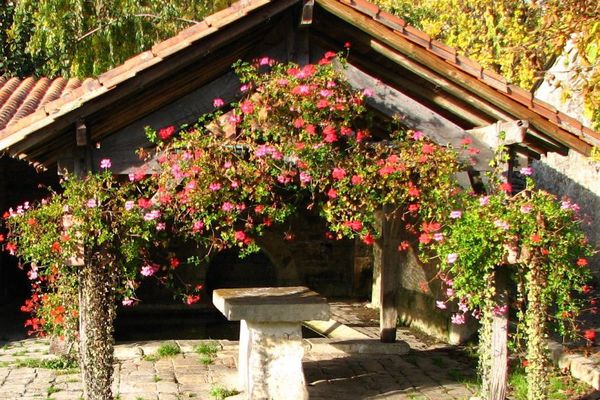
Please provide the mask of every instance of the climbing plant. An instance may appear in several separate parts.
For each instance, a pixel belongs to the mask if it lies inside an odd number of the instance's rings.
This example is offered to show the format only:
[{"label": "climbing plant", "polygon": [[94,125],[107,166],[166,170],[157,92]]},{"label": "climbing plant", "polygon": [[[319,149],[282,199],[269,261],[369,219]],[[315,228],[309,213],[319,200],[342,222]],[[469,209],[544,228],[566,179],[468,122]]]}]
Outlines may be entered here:
[{"label": "climbing plant", "polygon": [[[482,393],[490,393],[492,318],[496,316],[508,316],[511,310],[518,326],[513,337],[516,344],[526,341],[525,362],[528,379],[528,399],[535,400],[547,399],[548,392],[547,370],[548,364],[545,338],[552,327],[566,336],[578,334],[576,317],[591,306],[586,295],[591,291],[591,273],[585,257],[593,254],[580,226],[579,206],[567,200],[559,201],[555,196],[535,188],[531,168],[525,167],[519,171],[527,184],[524,190],[515,192],[508,182],[501,180],[498,172],[490,174],[490,185],[487,192],[482,194],[464,193],[454,197],[449,205],[437,209],[436,230],[445,239],[432,242],[427,246],[439,260],[440,276],[449,299],[457,300],[460,310],[451,317],[454,323],[462,324],[469,318],[481,318],[479,353],[483,382]],[[499,303],[497,297],[499,273],[507,276],[515,292],[511,300]],[[497,168],[507,161],[506,149],[499,148]],[[438,301],[439,308],[446,308],[446,302]]]},{"label": "climbing plant", "polygon": [[[141,155],[149,163],[123,180],[110,172],[110,160],[102,160],[103,173],[65,179],[63,192],[55,193],[37,206],[26,204],[7,213],[8,236],[5,249],[23,259],[36,286],[29,307],[36,312],[32,330],[72,330],[73,325],[60,324],[79,314],[80,356],[88,400],[109,396],[112,365],[112,325],[117,301],[129,306],[137,302],[136,289],[142,277],[155,277],[167,283],[181,262],[168,249],[168,242],[177,236],[198,243],[198,260],[227,248],[239,248],[243,255],[259,249],[254,240],[271,227],[305,210],[315,210],[325,219],[329,239],[359,238],[368,245],[380,240],[375,213],[383,207],[390,212],[384,217],[399,219],[415,239],[439,255],[446,285],[453,281],[449,297],[460,299],[465,311],[452,319],[461,323],[468,308],[481,310],[485,318],[493,310],[490,305],[489,270],[505,262],[506,246],[519,248],[521,256],[512,269],[523,303],[530,303],[523,319],[529,343],[532,375],[537,371],[547,306],[557,305],[562,320],[575,316],[580,303],[571,295],[580,290],[587,273],[585,268],[571,270],[566,263],[588,251],[573,219],[573,207],[560,209],[549,195],[530,189],[513,196],[506,183],[496,185],[484,200],[462,193],[454,177],[461,166],[456,150],[429,142],[422,132],[404,129],[392,120],[387,128],[375,128],[366,104],[371,88],[354,88],[343,78],[344,58],[329,51],[316,65],[281,64],[267,57],[233,65],[241,82],[239,101],[226,105],[220,97],[213,100],[214,111],[200,117],[196,124],[146,131],[156,150]],[[187,304],[198,301],[202,287],[184,284],[180,293]],[[78,308],[60,302],[65,284],[75,288],[79,298]],[[402,252],[411,244],[402,241],[397,248]]]}]

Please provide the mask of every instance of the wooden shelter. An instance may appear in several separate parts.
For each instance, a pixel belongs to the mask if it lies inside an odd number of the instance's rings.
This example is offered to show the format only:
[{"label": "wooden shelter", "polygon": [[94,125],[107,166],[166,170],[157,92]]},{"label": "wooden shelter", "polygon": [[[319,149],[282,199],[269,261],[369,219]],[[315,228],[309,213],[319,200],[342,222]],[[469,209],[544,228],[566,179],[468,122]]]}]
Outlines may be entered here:
[{"label": "wooden shelter", "polygon": [[[98,169],[100,159],[112,158],[114,172],[125,174],[135,171],[141,163],[132,151],[151,146],[145,139],[144,126],[159,127],[192,122],[200,115],[213,109],[212,100],[219,97],[230,103],[240,96],[239,83],[230,66],[237,60],[268,56],[283,62],[294,61],[300,64],[315,62],[327,51],[342,51],[346,42],[351,44],[345,74],[352,85],[373,90],[369,105],[382,119],[400,115],[407,127],[420,130],[438,143],[458,145],[466,137],[470,137],[479,151],[472,161],[474,167],[464,179],[467,183],[484,170],[495,146],[499,144],[498,131],[506,132],[504,143],[510,145],[513,152],[532,159],[549,152],[565,154],[572,150],[588,156],[593,146],[600,146],[600,135],[546,103],[532,97],[531,93],[509,83],[501,76],[458,54],[456,50],[430,38],[401,19],[364,0],[242,0],[97,77],[83,80],[0,78],[0,149],[11,156],[28,161],[39,168],[77,171]],[[397,278],[389,260],[381,257],[381,280],[382,328],[393,328],[396,320],[394,295]]]}]

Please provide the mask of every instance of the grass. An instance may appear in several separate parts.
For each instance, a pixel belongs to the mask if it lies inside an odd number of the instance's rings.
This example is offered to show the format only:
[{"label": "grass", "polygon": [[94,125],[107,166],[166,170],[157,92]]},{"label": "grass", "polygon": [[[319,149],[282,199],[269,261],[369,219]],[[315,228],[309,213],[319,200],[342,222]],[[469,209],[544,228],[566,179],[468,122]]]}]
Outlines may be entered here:
[{"label": "grass", "polygon": [[181,353],[181,350],[178,345],[171,343],[165,343],[160,346],[155,354],[147,355],[142,358],[146,361],[155,362],[162,358],[171,357],[175,356]]},{"label": "grass", "polygon": [[195,352],[200,355],[200,362],[205,365],[213,364],[214,360],[216,357],[217,353],[220,348],[218,342],[209,342],[200,344],[194,348]]},{"label": "grass", "polygon": [[13,365],[19,368],[25,367],[30,368],[39,368],[57,370],[65,371],[76,370],[78,367],[77,362],[73,360],[65,358],[41,359],[35,359],[30,358],[26,359],[18,359]]},{"label": "grass", "polygon": [[51,385],[47,390],[47,395],[50,396],[54,393],[59,392],[61,389],[54,387],[56,386]]},{"label": "grass", "polygon": [[236,395],[239,393],[237,390],[229,389],[226,388],[221,386],[216,386],[212,388],[211,387],[210,394],[215,400],[223,400],[228,397]]},{"label": "grass", "polygon": [[[567,400],[580,397],[590,391],[590,387],[584,383],[577,380],[569,375],[563,374],[556,369],[550,368],[548,372],[549,376],[549,389],[548,400]],[[516,400],[527,400],[527,378],[523,367],[517,367],[510,373],[509,380],[509,391]]]}]

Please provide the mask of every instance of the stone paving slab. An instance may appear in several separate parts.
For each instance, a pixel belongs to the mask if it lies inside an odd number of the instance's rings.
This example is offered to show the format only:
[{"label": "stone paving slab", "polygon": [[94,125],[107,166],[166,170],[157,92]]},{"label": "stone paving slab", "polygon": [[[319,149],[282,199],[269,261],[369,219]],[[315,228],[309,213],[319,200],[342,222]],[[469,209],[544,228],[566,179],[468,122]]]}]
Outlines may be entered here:
[{"label": "stone paving slab", "polygon": [[[309,345],[303,363],[310,398],[314,400],[342,398],[347,399],[447,399],[451,400],[467,399],[474,394],[470,387],[455,381],[456,370],[473,372],[453,361],[454,355],[439,353],[422,355],[436,361],[424,365],[430,370],[432,364],[443,362],[445,367],[426,371],[411,355],[395,354],[349,353],[340,351],[327,352],[334,347],[318,346],[311,348]],[[213,399],[209,393],[216,386],[232,389],[237,385],[236,359],[238,350],[236,341],[218,341],[219,350],[212,364],[203,364],[200,356],[192,351],[199,343],[215,343],[211,341],[188,341],[174,342],[183,350],[181,354],[165,358],[148,360],[143,357],[153,354],[164,342],[145,342],[116,345],[116,353],[120,357],[115,365],[114,394],[121,400],[152,400]],[[61,371],[39,368],[18,367],[10,365],[0,367],[0,400],[29,399],[53,399],[74,400],[81,398],[82,390],[79,373],[75,371]],[[47,350],[47,342],[29,339],[24,341],[12,342],[0,350],[0,354],[9,364],[16,363],[23,357],[30,357],[29,352],[23,354],[23,349],[38,348],[42,354]],[[230,398],[243,399],[243,395]]]}]

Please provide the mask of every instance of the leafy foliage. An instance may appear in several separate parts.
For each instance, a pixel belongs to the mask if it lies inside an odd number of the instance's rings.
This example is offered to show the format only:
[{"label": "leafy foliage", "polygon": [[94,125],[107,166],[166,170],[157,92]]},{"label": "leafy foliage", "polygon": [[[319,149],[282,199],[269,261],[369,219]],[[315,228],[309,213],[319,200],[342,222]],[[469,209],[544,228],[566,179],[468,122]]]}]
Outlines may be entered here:
[{"label": "leafy foliage", "polygon": [[151,0],[142,2],[134,0],[87,1],[77,0],[21,0],[17,2],[8,2],[7,7],[0,10],[0,38],[4,44],[1,55],[5,58],[0,73],[21,76],[33,74],[53,77],[59,75],[84,77],[97,75],[123,62],[130,57],[144,51],[158,41],[165,39],[229,4],[229,0],[193,1],[170,0],[166,1]]}]

